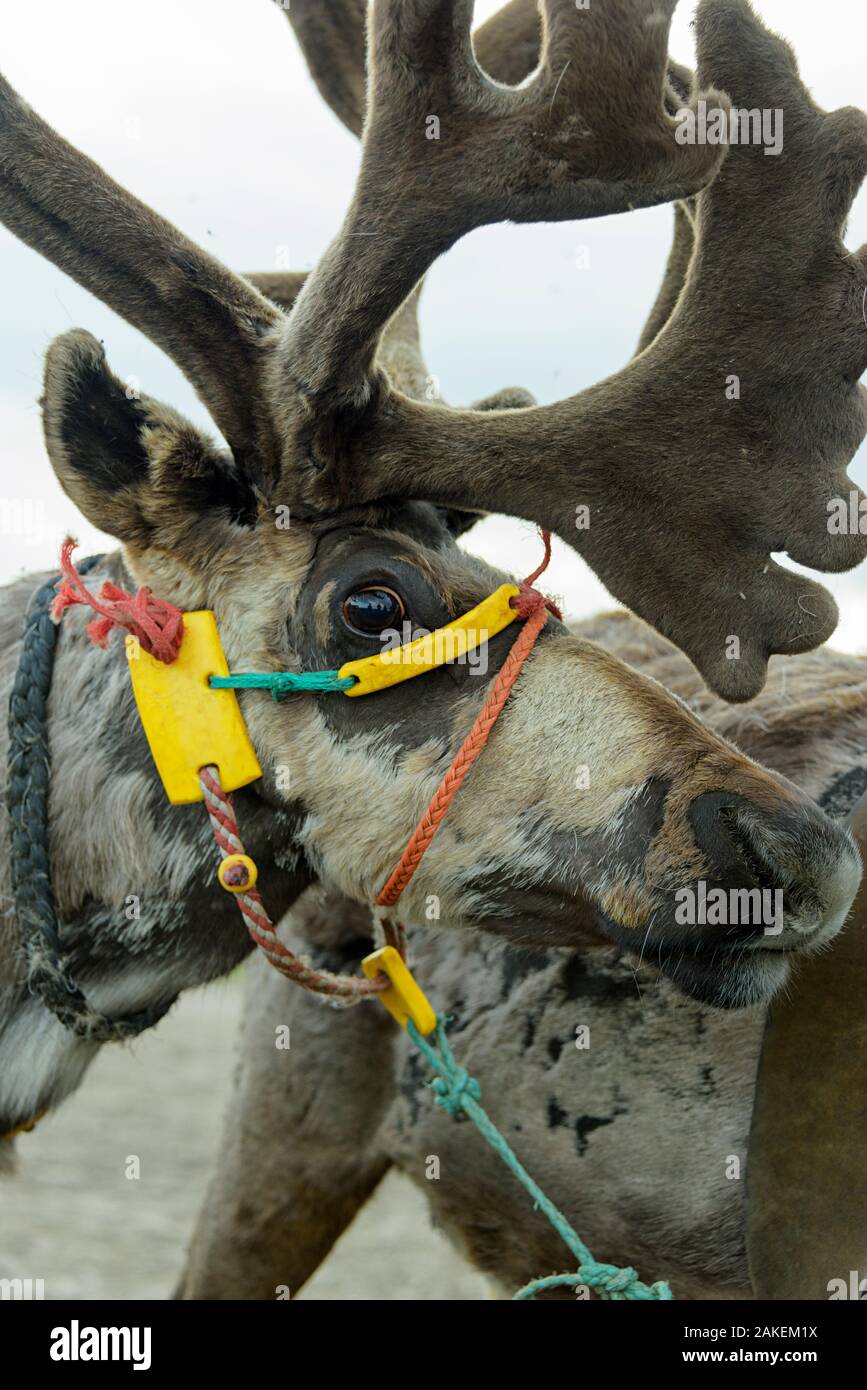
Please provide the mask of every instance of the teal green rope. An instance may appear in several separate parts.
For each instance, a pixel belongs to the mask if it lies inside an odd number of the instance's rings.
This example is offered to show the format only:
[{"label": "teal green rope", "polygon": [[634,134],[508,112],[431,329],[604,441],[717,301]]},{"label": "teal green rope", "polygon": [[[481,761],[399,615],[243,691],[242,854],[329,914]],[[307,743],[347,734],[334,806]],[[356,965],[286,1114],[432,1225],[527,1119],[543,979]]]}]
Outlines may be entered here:
[{"label": "teal green rope", "polygon": [[344,691],[356,683],[356,676],[339,677],[337,670],[300,673],[289,672],[232,674],[228,676],[210,676],[209,685],[216,689],[258,689],[269,690],[275,701],[294,691],[321,692]]},{"label": "teal green rope", "polygon": [[579,1266],[577,1274],[554,1275],[532,1281],[514,1295],[515,1300],[532,1299],[536,1293],[556,1286],[585,1285],[595,1289],[601,1297],[616,1300],[671,1300],[673,1296],[667,1283],[659,1281],[650,1286],[642,1283],[634,1269],[599,1263],[559,1210],[545,1195],[526,1171],[509,1145],[480,1104],[480,1084],[456,1062],[442,1024],[438,1021],[435,1035],[439,1053],[428,1043],[410,1019],[407,1025],[408,1034],[437,1074],[429,1084],[436,1097],[436,1103],[455,1118],[461,1110],[466,1113],[509,1169],[531,1196],[537,1209],[541,1210],[575,1257]]}]

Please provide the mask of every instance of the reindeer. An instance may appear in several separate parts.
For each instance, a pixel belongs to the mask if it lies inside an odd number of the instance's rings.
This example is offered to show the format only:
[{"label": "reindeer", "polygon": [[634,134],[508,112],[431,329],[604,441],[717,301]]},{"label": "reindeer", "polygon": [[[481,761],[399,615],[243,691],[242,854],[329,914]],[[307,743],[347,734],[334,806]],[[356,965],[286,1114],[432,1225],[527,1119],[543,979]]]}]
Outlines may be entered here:
[{"label": "reindeer", "polygon": [[[652,964],[700,1008],[762,1005],[786,984],[792,961],[828,942],[844,923],[861,876],[851,834],[814,801],[826,789],[806,731],[774,772],[724,735],[741,726],[700,682],[730,702],[759,696],[771,654],[808,653],[832,633],[837,611],[823,588],[773,563],[773,550],[820,569],[846,568],[864,557],[865,537],[828,533],[826,499],[852,490],[844,469],[866,430],[862,306],[867,260],[844,249],[839,230],[865,167],[867,128],[859,112],[820,113],[808,99],[787,46],[763,30],[745,0],[702,0],[697,85],[666,58],[673,0],[612,0],[580,12],[567,0],[541,3],[541,54],[532,78],[506,68],[536,40],[533,11],[512,4],[472,49],[468,0],[374,0],[369,13],[367,106],[361,174],[342,231],[310,276],[231,274],[63,141],[4,82],[0,88],[0,216],[9,227],[156,341],[188,375],[226,441],[225,449],[155,399],[131,396],[109,369],[102,346],[82,329],[62,335],[47,350],[42,408],[47,451],[59,482],[88,519],[122,543],[89,578],[141,583],[179,607],[213,609],[232,670],[320,669],[378,650],[382,629],[405,620],[432,629],[476,604],[504,579],[456,544],[479,511],[502,509],[559,532],[638,616],[575,632],[550,619],[496,729],[400,905],[409,923],[423,923],[431,894],[441,905],[440,932],[426,944],[437,996],[436,950],[487,970],[479,930],[541,953],[567,949],[573,974],[600,941]],[[217,878],[202,808],[166,806],[135,712],[120,643],[104,654],[88,642],[81,613],[63,619],[51,703],[51,866],[67,969],[104,1014],[165,1008],[180,991],[228,972],[249,952],[249,941]],[[621,374],[557,405],[537,407],[512,388],[465,411],[420,399],[426,375],[415,318],[417,287],[428,265],[462,235],[487,221],[586,218],[677,200],[676,246],[640,352]],[[359,905],[372,903],[510,650],[508,631],[490,641],[487,678],[453,665],[368,700],[242,693],[242,709],[264,776],[234,799],[272,916],[284,913],[312,884]],[[74,1092],[100,1043],[67,1030],[28,988],[28,966],[8,911],[0,940],[0,1133]],[[850,778],[864,744],[862,666],[825,655],[786,664],[787,683],[818,701],[816,747],[836,727],[834,771]],[[785,153],[678,144],[674,111],[702,100],[728,110],[729,99],[787,109]],[[785,908],[780,932],[678,923],[675,892],[695,883],[781,891]],[[2,679],[8,689],[35,577],[5,590]],[[304,35],[352,34],[360,7],[294,5],[289,17]],[[733,405],[722,389],[732,363],[753,388]],[[734,254],[743,266],[735,297],[721,264]],[[379,1020],[340,1021],[374,1044]],[[441,113],[443,139],[425,140],[428,113]],[[576,787],[570,759],[590,766],[590,787]],[[664,656],[642,672],[642,645],[656,643]],[[590,506],[590,529],[575,531],[576,506]],[[506,954],[503,969],[514,984],[522,958]],[[729,634],[739,634],[741,660],[725,658]],[[141,906],[134,922],[123,911],[131,893]],[[289,530],[274,520],[289,505]]]},{"label": "reindeer", "polygon": [[[411,943],[416,972],[445,1016],[461,1059],[478,1079],[492,1117],[591,1247],[617,1263],[637,1265],[646,1278],[665,1277],[680,1298],[750,1298],[746,1245],[747,1209],[743,1182],[730,1180],[747,1153],[767,998],[735,1012],[671,968],[649,936],[639,957],[612,946],[610,927],[575,946],[527,929],[527,893],[542,921],[547,911],[543,896],[528,887],[515,896],[511,928],[498,933],[416,930]],[[458,1128],[424,1096],[425,1070],[415,1049],[381,1010],[358,1010],[325,1020],[316,1001],[287,989],[262,960],[250,966],[239,1064],[217,1163],[178,1290],[181,1298],[273,1298],[279,1287],[299,1291],[390,1167],[404,1172],[424,1192],[433,1216],[463,1255],[505,1290],[565,1264],[561,1241],[474,1132]],[[717,735],[795,782],[840,825],[867,789],[867,671],[863,660],[823,649],[773,664],[766,688],[742,710],[713,695],[681,652],[639,619],[620,611],[579,624],[570,630],[673,693]],[[743,4],[703,5],[698,13],[699,73],[751,104],[784,96],[786,121],[804,123],[811,109],[786,46],[763,31]],[[348,126],[360,134],[365,110],[363,0],[327,8],[296,3],[290,17],[320,90]],[[287,939],[322,967],[353,970],[370,945],[364,911],[319,886],[309,889],[288,917]],[[665,339],[694,298],[703,263],[695,228],[709,228],[711,194],[742,165],[734,150],[712,188],[676,210],[675,240],[666,275],[638,351]],[[534,6],[515,0],[474,35],[481,66],[500,80],[518,84],[537,64],[538,39]],[[788,1271],[784,1296],[827,1297],[828,1281],[840,1273],[833,1259],[835,1229],[824,1243],[813,1230],[809,1268]],[[752,240],[738,272],[750,278],[772,215],[753,186],[738,182],[737,202]],[[291,1051],[274,1049],[275,1027],[291,1026]],[[576,1026],[588,1027],[592,1046],[576,1051]],[[764,352],[783,351],[770,324]],[[727,314],[719,314],[714,341],[727,334]],[[429,1180],[431,1155],[440,1159],[437,1181]],[[781,269],[795,259],[794,245],[781,254]],[[754,156],[750,168],[758,179],[766,172]],[[777,236],[794,207],[786,202]],[[809,159],[806,146],[785,158]]]}]

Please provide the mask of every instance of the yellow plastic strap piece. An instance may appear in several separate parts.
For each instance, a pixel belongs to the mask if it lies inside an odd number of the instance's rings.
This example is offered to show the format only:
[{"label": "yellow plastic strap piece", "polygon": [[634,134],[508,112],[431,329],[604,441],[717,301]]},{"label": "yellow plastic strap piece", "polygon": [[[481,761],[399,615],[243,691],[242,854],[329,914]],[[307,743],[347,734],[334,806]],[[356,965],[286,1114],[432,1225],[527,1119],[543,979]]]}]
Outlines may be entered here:
[{"label": "yellow plastic strap piece", "polygon": [[411,1018],[420,1034],[426,1036],[435,1030],[438,1017],[396,948],[392,946],[385,946],[362,959],[362,968],[366,976],[371,979],[383,972],[391,982],[391,987],[381,993],[378,997],[388,1011],[403,1028]]},{"label": "yellow plastic strap piece", "polygon": [[162,663],[143,650],[134,637],[127,637],[126,648],[134,695],[151,752],[171,804],[186,804],[204,800],[198,774],[204,765],[217,765],[223,790],[231,791],[253,782],[262,774],[233,689],[211,689],[207,683],[211,675],[229,675],[213,612],[205,610],[184,613],[184,633],[178,656],[172,664]]},{"label": "yellow plastic strap piece", "polygon": [[344,664],[337,673],[341,678],[351,676],[356,678],[356,684],[343,692],[346,696],[355,697],[372,693],[413,678],[427,671],[459,659],[496,635],[517,618],[517,613],[509,601],[521,592],[515,584],[506,584],[499,588],[480,604],[452,622],[411,643]]}]

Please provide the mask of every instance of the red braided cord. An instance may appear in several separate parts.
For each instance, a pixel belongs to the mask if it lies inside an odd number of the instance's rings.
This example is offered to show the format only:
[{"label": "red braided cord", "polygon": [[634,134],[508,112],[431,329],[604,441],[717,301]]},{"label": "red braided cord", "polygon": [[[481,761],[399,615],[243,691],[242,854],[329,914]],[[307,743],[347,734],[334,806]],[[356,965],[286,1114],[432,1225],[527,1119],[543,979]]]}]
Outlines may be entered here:
[{"label": "red braided cord", "polygon": [[87,633],[91,640],[100,647],[106,648],[109,634],[116,627],[123,628],[137,638],[144,650],[166,664],[173,662],[178,655],[184,631],[182,610],[166,601],[155,598],[148,587],[141,587],[134,596],[107,580],[103,584],[98,597],[88,590],[72,561],[71,555],[77,544],[70,536],[62,544],[60,562],[63,578],[53,605],[53,616],[59,619],[67,607],[80,604],[91,607],[98,615],[88,624]]},{"label": "red braided cord", "polygon": [[[309,967],[290,951],[278,937],[258,890],[254,887],[245,892],[234,895],[251,937],[278,971],[307,990],[351,1003],[379,994],[390,986],[389,980],[382,974],[371,980],[357,976],[342,976]],[[241,839],[231,797],[221,786],[218,769],[214,766],[205,766],[198,771],[206,807],[218,846],[224,855],[245,853]]]},{"label": "red braided cord", "polygon": [[435,793],[395,869],[375,900],[378,906],[394,906],[412,878],[465,778],[484,747],[522,668],[547,620],[549,610],[560,616],[558,609],[530,585],[547,568],[551,553],[550,532],[542,531],[545,553],[541,565],[522,583],[520,596],[512,602],[525,624],[493,684],[488,698]]},{"label": "red braided cord", "polygon": [[[521,590],[530,590],[537,580],[545,571],[550,563],[552,551],[551,534],[549,530],[541,529],[540,534],[543,544],[543,557],[538,567],[520,583]],[[555,609],[550,600],[546,599],[546,605],[559,616],[559,609]]]}]

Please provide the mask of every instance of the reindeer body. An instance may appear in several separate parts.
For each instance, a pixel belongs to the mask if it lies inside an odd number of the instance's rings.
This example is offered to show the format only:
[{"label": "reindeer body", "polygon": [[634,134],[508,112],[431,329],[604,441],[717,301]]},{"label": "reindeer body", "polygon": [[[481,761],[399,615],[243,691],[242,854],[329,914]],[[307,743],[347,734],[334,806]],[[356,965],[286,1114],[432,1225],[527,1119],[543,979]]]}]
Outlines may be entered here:
[{"label": "reindeer body", "polygon": [[[820,112],[801,83],[792,51],[759,23],[747,0],[699,0],[697,80],[667,57],[673,0],[608,0],[579,11],[570,0],[511,1],[472,41],[470,0],[302,0],[286,12],[332,105],[356,129],[367,103],[360,175],[341,230],[311,274],[237,275],[208,256],[61,138],[0,77],[0,219],[163,347],[194,385],[228,447],[111,374],[101,343],[77,328],[48,347],[42,408],[46,448],[60,484],[91,522],[123,544],[104,571],[185,610],[212,610],[231,672],[328,671],[377,652],[396,625],[436,630],[477,605],[508,578],[462,551],[456,539],[481,511],[502,510],[558,532],[653,630],[622,616],[570,631],[550,617],[487,743],[401,898],[402,919],[421,928],[431,895],[440,903],[440,930],[417,956],[439,1008],[461,1014],[482,1081],[500,1074],[496,1037],[519,1038],[525,1104],[548,1088],[541,1124],[555,1146],[538,1173],[569,1213],[568,1174],[597,1148],[613,1166],[627,1108],[643,1113],[626,1054],[607,1048],[587,1108],[569,1043],[577,1005],[598,999],[597,1032],[644,1029],[624,968],[596,956],[603,943],[661,970],[693,1003],[653,981],[657,1032],[706,1029],[709,1052],[685,1086],[696,1114],[735,1040],[754,1058],[761,1006],[786,985],[794,961],[827,944],[845,923],[862,874],[859,852],[838,814],[865,784],[864,665],[814,649],[833,633],[837,606],[821,586],[773,561],[778,551],[815,570],[850,569],[867,554],[867,536],[828,528],[828,502],[853,490],[845,468],[867,431],[863,306],[867,252],[849,253],[840,236],[867,163],[867,119],[856,111]],[[135,714],[121,645],[89,647],[81,611],[64,618],[49,706],[51,858],[64,964],[98,1011],[116,1014],[156,1005],[235,966],[250,946],[220,886],[203,809],[167,806]],[[243,691],[240,705],[264,776],[236,796],[239,822],[273,917],[313,884],[358,906],[374,902],[479,714],[513,644],[507,629],[488,640],[483,673],[452,663],[365,699]],[[564,400],[538,407],[514,387],[465,410],[428,401],[414,308],[426,268],[462,236],[484,223],[592,218],[666,201],[678,203],[671,261],[636,354],[620,373]],[[315,1104],[288,1227],[298,1260],[282,1281],[297,1286],[391,1161],[413,1170],[414,1139],[370,1045],[380,1094],[344,1058],[340,1095],[357,1116],[367,1158],[339,1156],[345,1127]],[[29,992],[38,979],[7,909],[0,932],[0,1135],[70,1094],[95,1051]],[[730,1183],[671,1232],[679,1276],[744,1286]],[[784,152],[680,143],[677,111],[736,104],[786,109]],[[512,1283],[562,1257],[546,1245],[516,1255],[502,1217],[459,1213],[457,1188],[445,1204],[481,1265]],[[781,896],[781,923],[772,935],[758,922],[682,922],[676,896],[698,884]],[[3,595],[2,681],[9,687],[24,608],[35,580]],[[750,1065],[744,1060],[724,1105],[726,1153],[743,1144]],[[370,1010],[335,1025],[389,1055],[401,1046]],[[599,1246],[642,1256],[637,1197]],[[286,1005],[323,1044],[324,1075],[334,1046],[331,1015],[297,999]],[[725,1250],[704,1267],[689,1234],[720,1222]],[[537,952],[528,970],[476,935],[481,930]],[[667,1125],[661,1099],[633,1156]],[[753,1008],[742,1023],[717,1020],[709,1005]],[[443,116],[441,141],[426,138],[429,113]],[[724,389],[732,368],[745,384],[736,401]],[[307,1194],[332,1204],[317,1226]],[[727,261],[743,257],[735,294]]]},{"label": "reindeer body", "polygon": [[[745,1170],[764,1008],[724,1012],[687,999],[655,971],[601,948],[519,953],[484,935],[420,929],[410,943],[414,973],[448,1024],[456,1056],[481,1083],[483,1103],[522,1161],[599,1258],[636,1267],[645,1279],[668,1278],[677,1298],[747,1298]],[[180,1293],[186,1298],[273,1298],[280,1284],[297,1292],[389,1167],[401,1169],[426,1194],[432,1216],[471,1262],[510,1293],[534,1276],[568,1268],[569,1253],[473,1127],[443,1115],[424,1088],[428,1069],[414,1047],[378,1005],[339,1014],[291,989],[259,960],[251,963],[240,1059],[214,1178],[200,1215]],[[641,623],[617,613],[582,624],[580,630],[681,692],[716,727],[805,787],[834,815],[845,815],[867,787],[867,662],[825,650],[774,665],[766,692],[746,709],[735,711],[706,695],[687,662]],[[312,892],[288,918],[288,941],[324,966],[351,969],[367,948],[365,919],[348,903]],[[274,1048],[275,1028],[291,1028],[290,1050]],[[577,1027],[589,1028],[589,1048],[576,1048]],[[433,1156],[439,1158],[439,1178],[429,1178]]]}]

